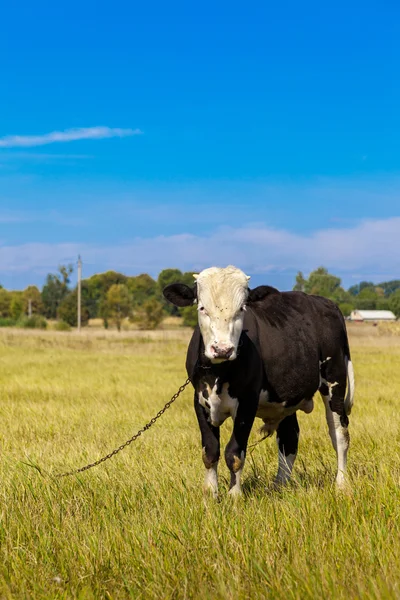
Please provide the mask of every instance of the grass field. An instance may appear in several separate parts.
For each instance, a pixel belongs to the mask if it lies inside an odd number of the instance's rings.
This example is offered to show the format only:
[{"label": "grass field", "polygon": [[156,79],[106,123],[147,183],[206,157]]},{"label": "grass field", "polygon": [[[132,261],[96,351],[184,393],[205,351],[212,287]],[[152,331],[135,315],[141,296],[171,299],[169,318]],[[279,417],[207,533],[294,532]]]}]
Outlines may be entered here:
[{"label": "grass field", "polygon": [[[0,333],[0,598],[68,598],[231,599],[400,598],[400,347],[399,338],[353,334],[351,339],[357,386],[356,401],[350,421],[351,445],[349,456],[350,491],[345,494],[334,491],[335,459],[319,399],[312,415],[299,414],[301,433],[299,454],[292,485],[279,493],[270,488],[277,464],[275,440],[267,440],[250,450],[244,473],[244,497],[236,501],[227,496],[227,468],[221,463],[221,503],[202,497],[203,469],[199,434],[192,406],[192,391],[186,391],[156,425],[129,448],[105,464],[79,476],[57,480],[54,473],[88,463],[118,446],[159,410],[185,379],[184,362],[188,332],[163,332],[159,335],[96,335],[5,330]],[[228,440],[230,421],[223,428],[223,443]],[[250,443],[257,440],[256,427]]]}]

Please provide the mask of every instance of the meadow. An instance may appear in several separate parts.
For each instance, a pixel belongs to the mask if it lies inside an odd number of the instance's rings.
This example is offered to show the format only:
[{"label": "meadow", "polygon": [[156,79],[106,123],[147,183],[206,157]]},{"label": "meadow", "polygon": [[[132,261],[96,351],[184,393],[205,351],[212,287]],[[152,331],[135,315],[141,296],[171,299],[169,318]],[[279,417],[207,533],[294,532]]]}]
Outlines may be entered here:
[{"label": "meadow", "polygon": [[[186,391],[153,428],[112,460],[81,475],[57,480],[55,473],[88,464],[122,443],[158,411],[187,377],[184,368],[188,330],[156,333],[70,333],[0,330],[0,598],[226,599],[400,598],[400,338],[357,327],[350,334],[357,389],[355,404],[350,420],[349,489],[344,493],[336,492],[334,485],[336,461],[327,430],[322,402],[317,398],[312,415],[299,414],[301,432],[299,453],[291,486],[275,492],[271,484],[278,464],[275,440],[271,438],[250,449],[244,473],[244,496],[236,501],[227,495],[228,471],[222,460],[220,470],[221,496],[219,504],[202,494],[203,470],[199,432],[192,406],[192,390]],[[228,440],[232,423],[223,425],[223,444]],[[249,443],[258,441],[257,422]]]}]

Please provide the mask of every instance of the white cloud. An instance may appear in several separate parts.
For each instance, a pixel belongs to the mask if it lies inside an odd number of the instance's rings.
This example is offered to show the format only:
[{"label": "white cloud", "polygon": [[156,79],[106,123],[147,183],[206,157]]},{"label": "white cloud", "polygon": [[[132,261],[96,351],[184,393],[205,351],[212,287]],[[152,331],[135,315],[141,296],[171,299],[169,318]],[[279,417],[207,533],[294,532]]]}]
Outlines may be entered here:
[{"label": "white cloud", "polygon": [[305,235],[296,234],[282,229],[275,229],[263,226],[246,226],[238,228],[220,228],[207,235],[186,234],[148,238],[136,238],[126,244],[107,246],[71,243],[55,244],[30,244],[0,247],[0,273],[54,271],[58,264],[75,261],[78,254],[82,253],[86,269],[86,274],[107,269],[120,270],[128,274],[147,272],[154,274],[167,267],[176,267],[186,270],[199,270],[208,266],[234,264],[253,274],[265,274],[268,282],[268,273],[301,269],[307,273],[321,264],[336,272],[350,276],[359,274],[360,278],[369,275],[372,279],[400,277],[400,216],[387,219],[363,221],[351,228],[324,229]]},{"label": "white cloud", "polygon": [[24,152],[15,151],[5,152],[1,151],[1,156],[0,154],[2,160],[19,161],[17,160],[26,161],[24,160],[33,161],[63,161],[87,159],[92,159],[94,155],[80,154],[64,154],[46,153]]},{"label": "white cloud", "polygon": [[[49,223],[53,225],[64,225],[69,226],[73,225],[75,226],[82,225],[84,222],[79,216],[67,215],[54,210],[38,211],[29,211],[31,210],[22,211],[0,210],[0,224],[40,223]],[[1,250],[1,243],[0,245],[0,252]]]},{"label": "white cloud", "polygon": [[130,129],[112,128],[100,126],[85,128],[75,128],[62,131],[55,131],[47,134],[30,136],[17,135],[7,136],[0,138],[0,148],[25,147],[32,147],[41,146],[53,143],[67,142],[88,139],[100,139],[118,137],[124,137],[138,135],[142,133],[139,129]]}]

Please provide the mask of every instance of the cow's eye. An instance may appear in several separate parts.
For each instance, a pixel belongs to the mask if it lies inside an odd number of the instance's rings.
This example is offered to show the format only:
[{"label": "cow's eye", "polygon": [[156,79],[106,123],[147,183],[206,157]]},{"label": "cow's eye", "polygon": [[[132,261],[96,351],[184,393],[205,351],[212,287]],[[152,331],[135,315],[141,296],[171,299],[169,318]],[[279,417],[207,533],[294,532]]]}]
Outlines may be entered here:
[{"label": "cow's eye", "polygon": [[246,310],[246,305],[243,305],[240,309],[241,313],[242,312]]},{"label": "cow's eye", "polygon": [[199,309],[200,312],[205,312],[205,310],[204,306],[200,306]]}]

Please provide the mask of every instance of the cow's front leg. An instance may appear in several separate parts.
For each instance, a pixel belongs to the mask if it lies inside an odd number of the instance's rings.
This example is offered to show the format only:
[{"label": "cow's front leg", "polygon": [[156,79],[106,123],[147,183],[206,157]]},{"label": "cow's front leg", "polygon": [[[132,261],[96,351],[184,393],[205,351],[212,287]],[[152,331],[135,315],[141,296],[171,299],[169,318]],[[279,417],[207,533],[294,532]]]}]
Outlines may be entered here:
[{"label": "cow's front leg", "polygon": [[195,393],[194,402],[195,409],[201,433],[202,445],[202,457],[206,470],[204,484],[204,489],[211,492],[216,499],[218,495],[218,482],[217,473],[218,463],[220,456],[220,431],[219,427],[215,427],[209,422],[207,409],[200,404],[197,393]]},{"label": "cow's front leg", "polygon": [[231,475],[230,480],[230,488],[229,493],[232,495],[241,495],[241,476],[244,465],[248,440],[255,417],[256,413],[258,400],[256,394],[252,397],[239,401],[234,423],[232,435],[225,449],[225,459]]}]

